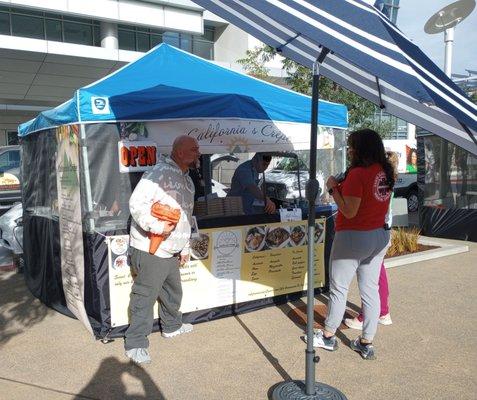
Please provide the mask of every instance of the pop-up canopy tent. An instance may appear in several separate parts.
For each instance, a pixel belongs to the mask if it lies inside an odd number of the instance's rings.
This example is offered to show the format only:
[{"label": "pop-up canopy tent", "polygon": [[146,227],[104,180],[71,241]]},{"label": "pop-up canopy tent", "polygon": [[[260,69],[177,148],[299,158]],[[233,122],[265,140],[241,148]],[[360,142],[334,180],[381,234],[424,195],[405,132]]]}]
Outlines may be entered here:
[{"label": "pop-up canopy tent", "polygon": [[[53,109],[43,112],[36,118],[19,126],[19,136],[24,137],[34,132],[62,125],[120,121],[188,121],[190,126],[208,129],[210,119],[221,121],[227,127],[227,122],[233,121],[238,130],[248,127],[251,133],[253,128],[260,129],[272,122],[282,131],[291,132],[293,143],[289,149],[296,149],[301,143],[295,133],[301,130],[296,128],[296,124],[310,124],[310,98],[305,96],[225,68],[165,44],[161,44],[147,53],[143,57],[100,80],[77,91],[72,99]],[[343,105],[322,101],[320,105],[320,116],[319,125],[330,127],[347,128],[347,109]],[[207,140],[199,140],[203,152],[213,152],[217,150],[210,147],[211,138],[207,136]],[[250,141],[247,135],[242,131],[238,133],[234,132],[235,136],[244,136],[254,146],[267,142],[266,136],[261,136],[259,141]],[[282,149],[285,142],[284,138],[279,143]],[[243,125],[239,122],[243,120],[247,120]],[[307,147],[309,141],[303,140]],[[190,121],[195,121],[196,125],[192,125]],[[226,134],[222,131],[222,140]],[[272,145],[275,140],[268,140]]]},{"label": "pop-up canopy tent", "polygon": [[[175,136],[187,134],[198,139],[203,153],[253,152],[263,150],[285,151],[309,147],[311,98],[221,67],[162,43],[139,59],[107,77],[77,91],[71,100],[20,126],[19,133],[22,138],[23,158],[24,252],[26,282],[32,293],[48,305],[64,313],[72,312],[98,337],[121,334],[125,327],[112,326],[109,271],[111,253],[104,237],[127,234],[128,208],[129,197],[143,170],[155,162],[156,153],[168,153]],[[320,101],[320,126],[343,131],[347,126],[347,111],[344,105]],[[123,241],[117,239],[113,249],[119,256],[115,258],[113,268],[117,275],[126,259]],[[128,302],[127,295],[117,301]]]}]

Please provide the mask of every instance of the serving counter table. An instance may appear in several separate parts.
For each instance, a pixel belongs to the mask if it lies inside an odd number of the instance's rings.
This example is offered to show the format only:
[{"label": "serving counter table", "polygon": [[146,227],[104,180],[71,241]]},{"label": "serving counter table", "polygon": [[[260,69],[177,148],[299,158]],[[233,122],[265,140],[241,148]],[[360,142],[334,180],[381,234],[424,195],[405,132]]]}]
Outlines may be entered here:
[{"label": "serving counter table", "polygon": [[[184,321],[196,323],[254,310],[273,304],[280,304],[303,297],[306,286],[307,252],[307,232],[306,209],[302,221],[280,222],[279,215],[262,215],[210,218],[198,221],[199,233],[191,242],[192,260],[180,269],[184,295],[181,309],[184,314]],[[132,278],[127,256],[128,240],[127,231],[110,224],[111,230],[83,235],[85,287],[84,294],[84,304],[94,335],[100,339],[122,337],[128,325],[128,307]],[[41,243],[42,254],[26,254],[26,262],[39,256],[51,261],[42,263],[43,270],[29,271],[28,285],[35,295],[48,305],[65,314],[71,315],[66,306],[61,280],[61,270],[58,259],[59,245],[55,239],[50,243]],[[333,210],[331,206],[317,207],[315,245],[315,292],[326,290],[329,254],[334,234]],[[25,221],[25,229],[42,231],[45,224],[58,224],[56,220],[33,217]],[[160,330],[157,319],[153,330]],[[50,276],[47,282],[40,276]]]}]

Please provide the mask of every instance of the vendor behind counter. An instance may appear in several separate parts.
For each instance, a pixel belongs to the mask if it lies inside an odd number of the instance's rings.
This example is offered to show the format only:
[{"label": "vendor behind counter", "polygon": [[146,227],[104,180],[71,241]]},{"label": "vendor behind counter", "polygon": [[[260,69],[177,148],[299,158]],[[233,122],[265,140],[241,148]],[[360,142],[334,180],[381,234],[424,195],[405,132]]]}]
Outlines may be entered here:
[{"label": "vendor behind counter", "polygon": [[246,215],[267,213],[272,214],[276,212],[276,207],[272,200],[264,194],[263,190],[259,186],[259,174],[265,171],[269,165],[272,157],[268,154],[264,153],[256,153],[251,159],[241,164],[236,170],[232,178],[230,190],[226,196],[237,196],[242,198],[242,202],[243,210]]}]

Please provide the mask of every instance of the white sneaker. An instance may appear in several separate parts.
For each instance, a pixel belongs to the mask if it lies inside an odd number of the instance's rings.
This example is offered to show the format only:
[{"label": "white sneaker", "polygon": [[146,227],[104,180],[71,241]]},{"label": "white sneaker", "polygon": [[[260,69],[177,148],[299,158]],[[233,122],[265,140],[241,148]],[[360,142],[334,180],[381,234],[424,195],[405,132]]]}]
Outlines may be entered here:
[{"label": "white sneaker", "polygon": [[[319,347],[325,349],[329,351],[333,351],[337,350],[338,346],[338,344],[337,340],[335,336],[333,336],[329,338],[324,337],[323,332],[322,330],[319,330],[313,334],[313,347]],[[303,338],[306,343],[307,341],[307,335],[304,335]]]},{"label": "white sneaker", "polygon": [[356,317],[354,318],[348,318],[344,319],[344,324],[351,329],[362,330],[363,326],[363,325],[362,321],[358,321],[360,320]]},{"label": "white sneaker", "polygon": [[172,338],[179,335],[192,332],[193,330],[193,324],[183,323],[181,327],[175,331],[171,332],[162,332],[162,336],[165,338]]},{"label": "white sneaker", "polygon": [[[363,326],[363,322],[361,321],[356,317],[354,318],[347,318],[343,321],[345,325],[352,329],[361,330],[362,330]],[[392,324],[392,321],[389,313],[379,318],[378,321],[379,324],[387,326]]]},{"label": "white sneaker", "polygon": [[387,326],[392,324],[392,320],[390,316],[390,313],[387,314],[379,318],[379,324]]},{"label": "white sneaker", "polygon": [[132,348],[134,349],[127,350],[125,351],[125,355],[133,362],[136,364],[148,364],[152,361],[147,348]]}]

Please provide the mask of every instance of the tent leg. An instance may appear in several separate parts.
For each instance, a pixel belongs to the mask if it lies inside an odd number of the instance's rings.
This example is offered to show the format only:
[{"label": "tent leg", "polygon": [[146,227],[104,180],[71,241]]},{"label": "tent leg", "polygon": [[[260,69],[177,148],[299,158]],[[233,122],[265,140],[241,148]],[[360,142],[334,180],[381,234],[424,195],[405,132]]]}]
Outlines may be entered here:
[{"label": "tent leg", "polygon": [[319,362],[319,357],[315,357],[315,351],[313,347],[314,305],[314,246],[315,220],[316,214],[315,203],[316,197],[319,191],[319,184],[316,178],[316,155],[318,124],[319,76],[319,66],[323,61],[329,52],[329,48],[323,48],[313,67],[311,119],[310,152],[310,168],[309,179],[306,186],[306,195],[308,203],[308,258],[307,281],[307,320],[306,331],[307,339],[305,373],[305,382],[299,381],[291,381],[280,384],[273,390],[272,395],[273,400],[296,399],[347,399],[339,390],[322,383],[315,382],[315,362]]}]

